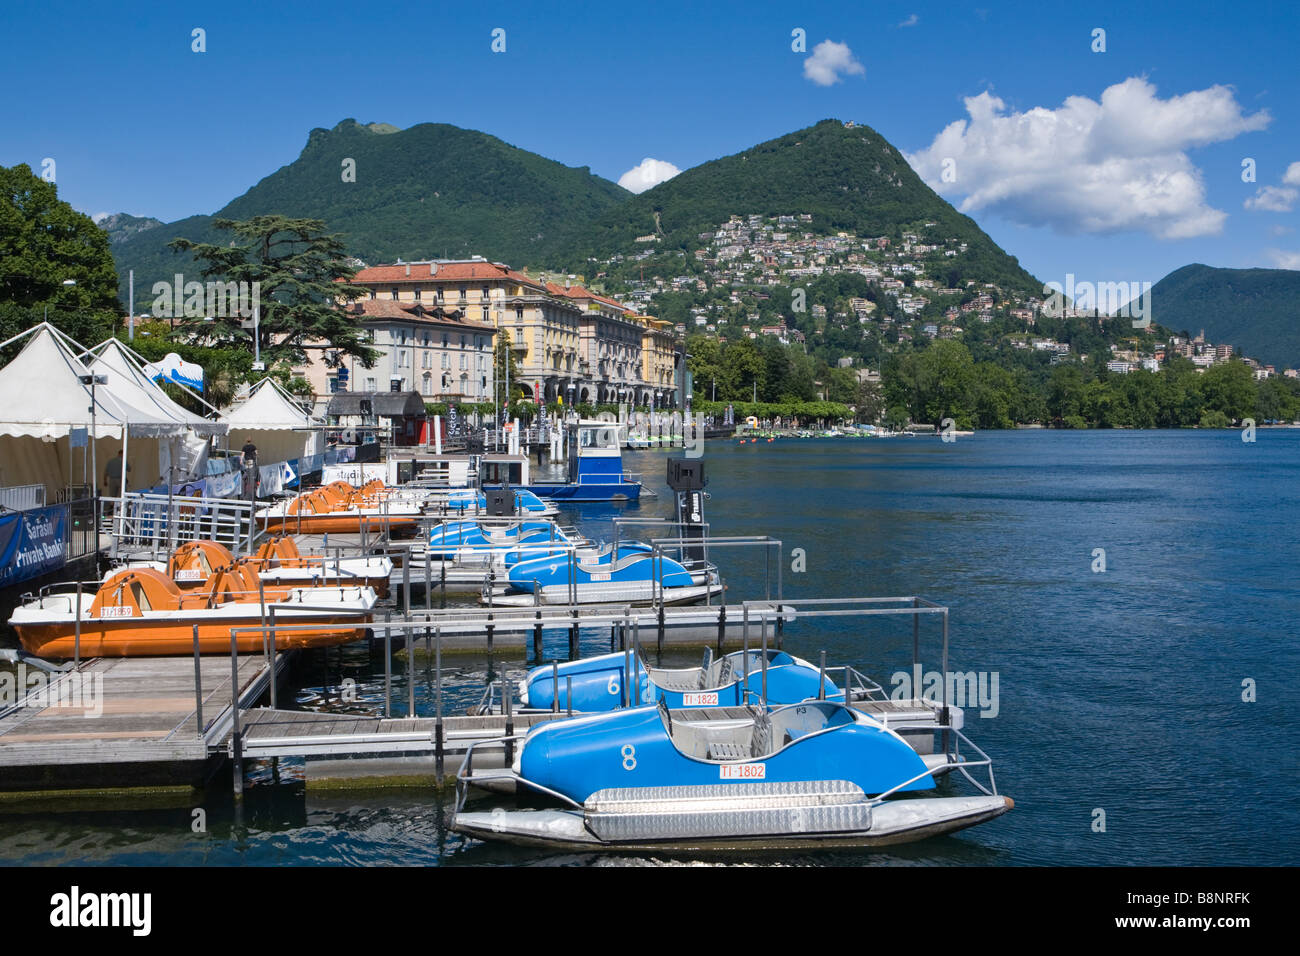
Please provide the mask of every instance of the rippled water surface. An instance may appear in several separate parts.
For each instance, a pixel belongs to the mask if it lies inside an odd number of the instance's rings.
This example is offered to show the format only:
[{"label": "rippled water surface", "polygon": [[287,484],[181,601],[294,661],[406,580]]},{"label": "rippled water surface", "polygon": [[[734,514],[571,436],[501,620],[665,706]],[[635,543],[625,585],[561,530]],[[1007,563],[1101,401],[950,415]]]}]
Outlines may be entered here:
[{"label": "rippled water surface", "polygon": [[[996,716],[967,707],[967,733],[994,758],[999,788],[1017,801],[1011,814],[960,834],[881,852],[759,856],[743,861],[764,864],[1293,864],[1298,850],[1300,761],[1293,732],[1300,664],[1295,625],[1300,609],[1300,431],[1260,430],[1255,444],[1242,443],[1237,432],[988,432],[947,444],[932,439],[780,441],[754,444],[708,443],[709,520],[714,535],[767,534],[781,540],[785,556],[780,585],[789,598],[919,595],[951,607],[951,669],[997,675]],[[0,812],[0,862],[114,864],[424,864],[463,865],[713,863],[710,858],[635,858],[562,855],[468,842],[444,830],[448,797],[420,791],[375,794],[306,792],[299,769],[286,761],[277,784],[252,787],[241,820],[232,814],[228,779],[219,778],[203,799],[207,832],[193,833],[191,804],[124,810],[101,805],[44,813]],[[910,623],[840,619],[797,621],[786,634],[786,648],[812,659],[823,648],[832,662],[850,661],[885,684],[910,663]],[[299,707],[373,713],[383,707],[382,659],[353,648],[301,661],[291,689]],[[625,462],[662,494],[633,507],[585,506],[566,515],[591,535],[608,536],[613,516],[669,515],[663,452],[629,452]],[[449,658],[448,709],[471,703],[489,673],[523,674],[525,659]],[[716,551],[734,600],[776,588],[776,571],[758,551]],[[938,629],[923,630],[922,657],[938,669]],[[433,712],[424,673],[416,670],[417,713]],[[394,713],[406,713],[407,687],[400,665],[393,689]],[[337,688],[342,676],[358,681],[358,700],[342,705]],[[608,633],[583,634],[584,652],[608,649]],[[792,549],[802,549],[806,571],[792,569]],[[559,636],[544,652],[565,652]]]}]

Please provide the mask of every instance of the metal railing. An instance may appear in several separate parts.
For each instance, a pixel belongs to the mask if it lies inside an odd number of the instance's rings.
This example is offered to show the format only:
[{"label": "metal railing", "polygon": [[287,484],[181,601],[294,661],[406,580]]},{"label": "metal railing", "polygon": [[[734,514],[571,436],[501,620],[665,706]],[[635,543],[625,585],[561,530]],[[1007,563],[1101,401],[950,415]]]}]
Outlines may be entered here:
[{"label": "metal railing", "polygon": [[16,511],[28,510],[43,507],[46,503],[46,489],[44,484],[30,484],[26,485],[0,487],[0,508],[5,508]]},{"label": "metal railing", "polygon": [[[641,620],[631,606],[568,606],[489,610],[453,609],[438,611],[432,607],[432,587],[426,590],[425,609],[411,608],[409,587],[399,608],[403,619],[378,621],[368,625],[384,647],[384,718],[392,717],[394,665],[392,640],[395,634],[403,637],[406,649],[407,716],[416,717],[415,649],[423,642],[434,667],[428,676],[435,702],[434,742],[438,780],[444,776],[443,687],[442,661],[444,629],[461,634],[482,628],[554,630],[583,627],[612,627],[625,654],[625,676],[646,659],[640,631]],[[779,625],[802,618],[910,616],[913,623],[913,668],[919,666],[920,621],[927,616],[939,616],[942,628],[942,670],[948,671],[948,608],[916,596],[872,598],[812,599],[779,602],[747,601],[741,606],[741,642],[746,682],[750,673],[748,654],[758,655],[761,674],[760,693],[746,692],[760,707],[767,699],[767,668],[772,639],[780,646]],[[876,803],[930,774],[956,770],[984,794],[997,794],[991,759],[951,722],[945,680],[942,700],[924,703],[936,712],[936,721],[892,720],[886,726],[897,732],[929,732],[940,736],[945,763],[903,782],[871,801]],[[303,630],[300,624],[278,625],[264,595],[259,598],[264,609],[262,624],[232,629],[232,682],[237,683],[237,635],[247,631],[260,634],[265,665],[274,674],[277,660],[276,633],[286,629]],[[507,756],[523,735],[513,736],[511,700],[514,686],[504,675],[500,681],[489,681],[477,711],[492,710],[500,699],[507,722],[505,737],[484,744],[507,749]],[[820,671],[823,676],[842,671],[846,703],[888,699],[882,687],[848,664],[827,668],[823,652]],[[469,785],[475,744],[470,747],[457,778],[458,807],[463,804],[462,784]],[[203,733],[202,704],[196,639],[196,733]],[[241,752],[238,707],[233,706],[234,727],[228,751],[238,759]],[[552,709],[556,716],[573,713],[571,678],[566,704],[557,693]],[[987,787],[972,775],[972,771],[983,766],[988,772]],[[630,705],[631,680],[622,680],[624,705]],[[549,666],[558,677],[558,661],[544,662],[535,654],[536,665]],[[978,757],[972,760],[962,755],[963,744]],[[272,676],[271,703],[276,706],[275,680]],[[577,659],[576,644],[571,641],[570,659]],[[720,622],[725,625],[724,607],[719,609]],[[237,689],[232,689],[232,704],[237,704]],[[243,785],[237,768],[237,788]]]},{"label": "metal railing", "polygon": [[115,559],[121,550],[148,551],[157,559],[159,555],[168,555],[181,543],[192,540],[209,540],[217,542],[236,552],[246,548],[257,533],[253,523],[254,504],[242,499],[201,498],[143,493],[129,493],[117,498],[100,498],[102,505],[111,510],[109,525],[112,542],[110,552]]}]

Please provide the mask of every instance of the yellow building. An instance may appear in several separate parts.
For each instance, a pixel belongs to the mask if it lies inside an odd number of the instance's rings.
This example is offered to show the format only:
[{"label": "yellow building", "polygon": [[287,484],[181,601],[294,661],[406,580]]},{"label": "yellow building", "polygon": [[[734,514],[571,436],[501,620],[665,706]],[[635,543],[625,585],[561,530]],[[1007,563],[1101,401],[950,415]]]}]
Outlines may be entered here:
[{"label": "yellow building", "polygon": [[579,378],[578,361],[580,308],[563,298],[551,295],[543,284],[502,264],[476,258],[468,260],[439,260],[381,265],[360,270],[351,281],[368,289],[370,299],[391,300],[407,307],[417,303],[430,310],[455,310],[468,323],[487,325],[510,336],[511,348],[519,367],[520,383],[548,402],[561,394]]},{"label": "yellow building", "polygon": [[675,330],[672,322],[648,316],[635,316],[643,324],[642,339],[642,377],[647,384],[647,390],[653,395],[655,408],[672,406],[675,395]]},{"label": "yellow building", "polygon": [[519,369],[520,383],[544,402],[632,403],[660,408],[676,406],[673,324],[633,312],[617,301],[568,282],[563,285],[530,277],[504,264],[477,258],[466,260],[438,260],[374,266],[360,270],[350,282],[369,291],[354,307],[382,358],[372,371],[358,368],[341,383],[329,368],[313,369],[309,377],[321,394],[345,387],[354,390],[414,389],[431,400],[502,400],[492,376],[491,358],[494,337],[506,332]]}]

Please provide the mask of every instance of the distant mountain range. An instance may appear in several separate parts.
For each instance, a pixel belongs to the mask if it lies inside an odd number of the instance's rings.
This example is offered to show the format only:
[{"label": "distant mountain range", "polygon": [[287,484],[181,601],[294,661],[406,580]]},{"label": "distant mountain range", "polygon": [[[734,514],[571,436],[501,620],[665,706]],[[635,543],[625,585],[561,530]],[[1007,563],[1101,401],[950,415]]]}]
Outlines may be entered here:
[{"label": "distant mountain range", "polygon": [[[422,124],[409,129],[345,120],[331,130],[313,129],[301,155],[210,216],[200,215],[165,224],[156,219],[117,214],[99,223],[109,234],[125,300],[127,269],[135,269],[138,307],[153,282],[190,268],[191,257],[171,252],[166,243],[180,236],[204,243],[225,240],[211,225],[215,218],[245,219],[269,213],[323,219],[330,231],[341,233],[351,254],[369,263],[480,255],[516,266],[590,273],[591,259],[677,249],[689,252],[706,244],[699,238],[732,216],[812,214],[812,224],[798,227],[825,234],[843,230],[862,236],[893,236],[931,221],[938,226],[925,234],[966,243],[966,250],[946,263],[947,274],[933,277],[951,286],[959,278],[973,278],[1040,295],[1043,287],[969,218],[961,214],[926,185],[894,147],[870,127],[829,120],[687,170],[637,196],[584,168],[568,167],[479,132],[442,124]],[[1153,320],[1168,328],[1198,333],[1280,368],[1300,365],[1300,272],[1274,269],[1222,269],[1194,263],[1165,276],[1152,290]],[[659,237],[653,244],[636,242],[647,235]],[[350,166],[356,181],[344,181]]]},{"label": "distant mountain range", "polygon": [[99,219],[97,223],[109,236],[110,244],[119,244],[134,235],[162,225],[162,221],[151,217],[138,217],[123,213],[118,213]]},{"label": "distant mountain range", "polygon": [[1203,329],[1209,342],[1233,344],[1235,350],[1281,369],[1300,367],[1300,271],[1276,269],[1231,269],[1192,264],[1173,271],[1151,289],[1152,318],[1161,325],[1176,331],[1185,330],[1194,336]]},{"label": "distant mountain range", "polygon": [[[301,155],[210,216],[194,216],[168,224],[122,215],[106,219],[120,276],[134,268],[137,291],[190,266],[193,261],[166,248],[178,235],[200,242],[221,242],[225,237],[211,226],[214,218],[246,219],[264,213],[323,219],[331,232],[341,233],[351,254],[369,263],[478,255],[515,265],[589,273],[591,259],[645,250],[637,237],[657,234],[656,250],[699,248],[699,236],[735,215],[812,214],[812,231],[894,236],[908,227],[937,222],[939,235],[966,243],[968,249],[950,261],[944,281],[960,276],[1039,293],[1042,286],[973,223],[926,186],[894,147],[869,127],[829,120],[689,170],[637,196],[583,168],[567,167],[483,133],[440,124],[424,124],[407,129],[345,120],[331,130],[313,129]],[[349,159],[355,164],[355,182],[343,181]]]}]

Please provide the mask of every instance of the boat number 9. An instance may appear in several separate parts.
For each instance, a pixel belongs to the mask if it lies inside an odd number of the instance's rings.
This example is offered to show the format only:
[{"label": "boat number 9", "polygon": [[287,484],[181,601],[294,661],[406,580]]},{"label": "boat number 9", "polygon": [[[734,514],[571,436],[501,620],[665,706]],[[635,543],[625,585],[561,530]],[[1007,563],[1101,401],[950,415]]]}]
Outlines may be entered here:
[{"label": "boat number 9", "polygon": [[618,695],[620,691],[620,687],[616,675],[611,675],[607,685],[607,690],[610,695]]},{"label": "boat number 9", "polygon": [[634,745],[624,745],[621,749],[622,761],[622,765],[625,770],[630,771],[635,770],[637,763],[635,756],[635,751]]}]

